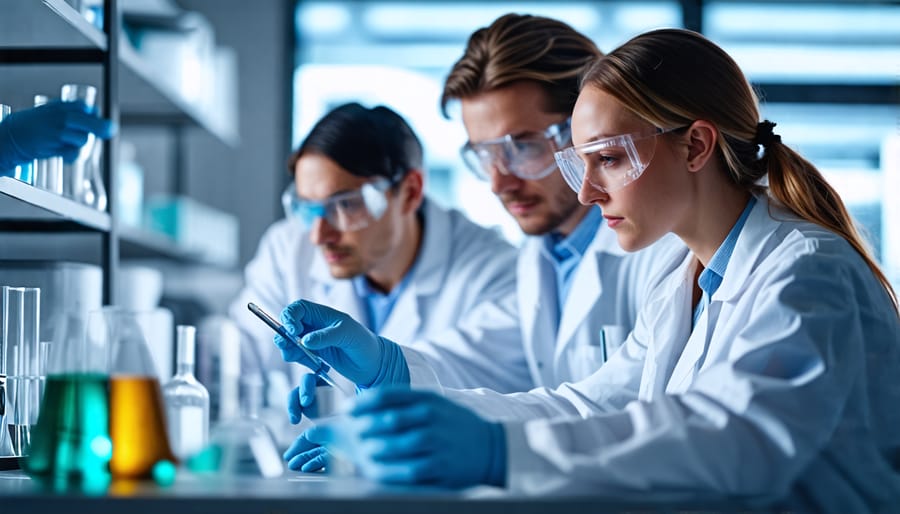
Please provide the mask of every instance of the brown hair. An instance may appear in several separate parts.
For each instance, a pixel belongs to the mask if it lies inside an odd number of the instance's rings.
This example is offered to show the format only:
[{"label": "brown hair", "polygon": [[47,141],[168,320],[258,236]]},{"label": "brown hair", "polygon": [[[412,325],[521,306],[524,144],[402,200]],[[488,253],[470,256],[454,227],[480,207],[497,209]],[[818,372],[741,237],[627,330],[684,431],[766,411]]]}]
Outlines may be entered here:
[{"label": "brown hair", "polygon": [[481,92],[493,90],[521,80],[530,80],[538,83],[546,90],[548,112],[571,114],[578,94],[580,74],[602,53],[590,39],[563,22],[543,17],[529,15],[507,14],[497,19],[488,27],[479,29],[470,36],[464,54],[454,65],[445,83],[441,99],[441,110],[447,118],[447,105],[451,100],[465,98]]},{"label": "brown hair", "polygon": [[[594,87],[612,96],[641,118],[660,128],[681,127],[699,119],[707,120],[715,125],[719,133],[717,152],[733,182],[751,192],[762,192],[764,187],[757,184],[767,175],[769,194],[778,202],[798,216],[840,235],[860,254],[887,292],[896,309],[898,305],[896,293],[868,250],[867,245],[837,193],[814,166],[772,134],[770,122],[759,123],[758,99],[739,67],[727,53],[698,33],[679,29],[662,29],[639,35],[596,62],[587,71],[581,85]],[[759,144],[765,145],[762,156],[758,155]]]}]

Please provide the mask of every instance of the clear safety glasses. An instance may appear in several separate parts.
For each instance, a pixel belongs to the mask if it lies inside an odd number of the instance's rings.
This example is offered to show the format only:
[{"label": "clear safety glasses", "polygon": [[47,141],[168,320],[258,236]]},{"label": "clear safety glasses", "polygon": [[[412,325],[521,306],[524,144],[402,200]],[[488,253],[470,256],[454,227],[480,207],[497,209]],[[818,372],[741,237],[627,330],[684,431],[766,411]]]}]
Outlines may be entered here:
[{"label": "clear safety glasses", "polygon": [[310,228],[317,218],[323,218],[335,229],[343,232],[361,230],[382,216],[387,206],[387,192],[391,186],[390,182],[385,179],[380,178],[365,184],[359,189],[336,194],[323,201],[314,201],[303,199],[298,196],[293,181],[282,194],[282,203],[287,217],[295,217],[301,221],[305,227]]},{"label": "clear safety glasses", "polygon": [[672,129],[655,129],[651,132],[620,135],[593,141],[564,149],[555,153],[556,162],[567,184],[578,193],[585,179],[594,187],[607,193],[621,189],[641,176],[655,154],[657,136],[684,128],[680,127]]},{"label": "clear safety glasses", "polygon": [[570,142],[570,119],[549,126],[543,133],[518,136],[506,135],[492,140],[476,143],[467,142],[460,150],[463,159],[467,166],[475,175],[484,180],[490,180],[492,170],[496,169],[503,174],[510,174],[525,180],[536,180],[546,177],[555,170],[556,166],[553,159],[553,153]]}]

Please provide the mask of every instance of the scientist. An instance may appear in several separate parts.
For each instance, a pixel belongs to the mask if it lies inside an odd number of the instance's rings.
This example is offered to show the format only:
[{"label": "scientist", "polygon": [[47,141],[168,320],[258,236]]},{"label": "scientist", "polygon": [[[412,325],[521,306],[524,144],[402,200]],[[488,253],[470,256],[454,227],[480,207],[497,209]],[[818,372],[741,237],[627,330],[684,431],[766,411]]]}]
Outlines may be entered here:
[{"label": "scientist", "polygon": [[[462,149],[463,160],[474,174],[486,181],[527,236],[517,260],[517,299],[521,345],[511,350],[524,357],[528,373],[497,373],[496,353],[460,352],[432,359],[436,378],[445,386],[455,387],[448,380],[467,372],[467,387],[484,387],[499,391],[525,391],[537,386],[552,387],[586,378],[616,351],[634,325],[639,310],[654,285],[676,267],[688,250],[673,236],[647,250],[629,254],[622,250],[598,207],[582,205],[559,173],[553,152],[571,144],[569,120],[578,92],[578,77],[602,53],[591,40],[561,21],[530,15],[508,14],[472,34],[462,56],[453,67],[445,83],[441,102],[445,115],[450,102],[460,101],[463,121],[470,140]],[[314,377],[304,377],[292,398],[307,398],[307,402],[290,402],[293,415],[315,415]],[[310,471],[319,467],[312,460],[322,454],[300,440],[295,448],[308,447],[290,460],[289,467]],[[427,350],[434,354],[435,345],[422,344],[402,350],[407,357]]]},{"label": "scientist", "polygon": [[67,162],[73,161],[77,156],[79,151],[87,142],[89,134],[93,134],[102,139],[108,139],[114,135],[117,127],[111,121],[100,118],[82,102],[65,102],[55,101],[36,107],[14,112],[0,122],[0,176],[11,176],[16,166],[38,159],[60,156]]},{"label": "scientist", "polygon": [[[503,396],[485,390],[430,393],[389,386],[361,397],[351,412],[354,422],[312,428],[305,436],[316,443],[353,442],[351,457],[365,475],[385,482],[501,485],[530,494],[569,492],[598,494],[672,490],[733,495],[776,495],[786,509],[821,512],[863,512],[891,510],[900,500],[900,476],[894,468],[900,443],[900,320],[895,293],[872,258],[839,197],[815,167],[783,143],[770,122],[759,123],[758,99],[736,63],[721,49],[697,33],[668,28],[639,35],[594,64],[585,75],[572,120],[574,147],[556,154],[562,169],[583,202],[599,204],[623,248],[636,251],[672,231],[692,250],[679,269],[656,289],[623,347],[592,376],[576,384]],[[301,301],[285,311],[285,320],[325,357],[350,356],[350,346],[369,346],[373,337],[361,326],[340,325],[345,315]]]},{"label": "scientist", "polygon": [[[245,273],[245,286],[231,306],[230,314],[253,341],[267,370],[276,365],[286,366],[272,344],[272,332],[247,310],[247,302],[254,302],[269,312],[277,313],[294,300],[304,298],[343,310],[372,331],[393,340],[411,344],[442,333],[442,353],[484,353],[498,367],[489,371],[501,382],[522,383],[528,373],[520,351],[507,350],[519,347],[515,310],[515,249],[493,230],[476,225],[457,211],[446,210],[424,197],[422,144],[400,115],[385,107],[366,108],[353,102],[332,110],[315,125],[289,161],[294,180],[283,198],[288,216],[268,229]],[[473,382],[443,377],[455,387],[473,387]],[[466,344],[473,339],[484,342],[482,348]],[[349,373],[365,385],[372,380]],[[402,357],[386,353],[384,359]]]}]

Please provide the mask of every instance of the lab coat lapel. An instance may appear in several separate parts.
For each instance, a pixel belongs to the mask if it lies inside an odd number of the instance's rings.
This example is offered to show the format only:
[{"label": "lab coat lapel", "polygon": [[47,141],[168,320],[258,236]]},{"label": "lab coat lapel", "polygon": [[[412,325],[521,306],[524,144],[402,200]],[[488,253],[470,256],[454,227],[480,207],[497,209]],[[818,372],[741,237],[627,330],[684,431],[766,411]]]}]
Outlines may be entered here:
[{"label": "lab coat lapel", "polygon": [[[757,266],[761,253],[773,231],[773,225],[769,213],[770,206],[766,197],[757,197],[757,201],[746,221],[739,235],[721,285],[713,295],[693,330],[684,351],[675,368],[667,388],[667,392],[678,393],[687,389],[696,373],[701,369],[724,304],[732,301],[739,296],[748,283],[749,276]],[[791,216],[787,213],[782,213],[784,217]]]},{"label": "lab coat lapel", "polygon": [[531,237],[526,240],[517,263],[517,280],[520,320],[522,331],[523,344],[526,354],[530,358],[528,362],[535,385],[546,385],[551,382],[553,353],[556,337],[553,315],[556,306],[546,305],[547,301],[555,301],[555,292],[551,290],[553,283],[548,279],[551,272],[540,253],[541,239],[537,237]]},{"label": "lab coat lapel", "polygon": [[672,292],[656,300],[645,308],[643,315],[649,317],[645,324],[651,329],[648,333],[648,355],[640,387],[640,399],[648,401],[663,393],[679,358],[682,354],[691,332],[690,302],[691,296],[691,282],[697,262],[692,254],[688,254],[684,261],[675,272],[665,279],[660,289]]},{"label": "lab coat lapel", "polygon": [[423,329],[424,320],[421,313],[426,310],[429,299],[434,295],[439,294],[441,286],[450,267],[449,254],[443,246],[442,237],[447,237],[451,232],[448,217],[436,208],[430,201],[426,200],[424,206],[424,226],[421,245],[412,270],[412,276],[406,288],[401,294],[385,322],[381,334],[392,340],[406,344],[411,344]]},{"label": "lab coat lapel", "polygon": [[[604,258],[622,255],[626,252],[619,247],[615,233],[607,227],[604,221],[585,253],[575,272],[571,288],[564,304],[556,343],[556,359],[561,356],[565,348],[572,343],[579,328],[584,324],[587,317],[597,305],[603,293],[603,289],[601,268]],[[617,294],[614,290],[607,294]]]}]

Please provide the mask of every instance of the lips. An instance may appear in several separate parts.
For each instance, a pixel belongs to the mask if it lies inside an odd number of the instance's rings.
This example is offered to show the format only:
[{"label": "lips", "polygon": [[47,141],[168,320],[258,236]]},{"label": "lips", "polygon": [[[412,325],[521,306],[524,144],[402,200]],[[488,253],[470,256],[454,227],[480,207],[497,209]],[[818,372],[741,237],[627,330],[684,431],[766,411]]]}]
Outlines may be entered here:
[{"label": "lips", "polygon": [[514,215],[524,215],[530,212],[539,202],[536,200],[512,199],[510,200],[505,200],[504,203],[509,212]]},{"label": "lips", "polygon": [[605,218],[609,227],[614,229],[619,224],[624,221],[624,218],[615,216],[604,215],[603,217]]},{"label": "lips", "polygon": [[345,259],[349,254],[348,252],[323,249],[322,251],[324,259],[330,264],[337,263]]}]

